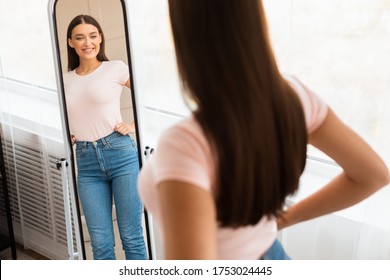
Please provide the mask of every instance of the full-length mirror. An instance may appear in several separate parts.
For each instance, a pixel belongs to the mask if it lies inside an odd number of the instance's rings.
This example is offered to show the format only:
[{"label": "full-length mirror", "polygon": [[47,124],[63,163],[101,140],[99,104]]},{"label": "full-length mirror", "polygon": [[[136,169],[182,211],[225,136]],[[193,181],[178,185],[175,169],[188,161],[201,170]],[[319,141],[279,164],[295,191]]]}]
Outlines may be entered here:
[{"label": "full-length mirror", "polygon": [[141,159],[137,129],[129,44],[125,0],[55,0],[53,4],[53,21],[55,25],[59,80],[62,86],[60,90],[64,101],[64,117],[67,123],[69,143],[72,147],[78,199],[80,206],[82,229],[86,259],[151,259],[149,240],[147,215],[144,211],[137,192],[137,180]]}]

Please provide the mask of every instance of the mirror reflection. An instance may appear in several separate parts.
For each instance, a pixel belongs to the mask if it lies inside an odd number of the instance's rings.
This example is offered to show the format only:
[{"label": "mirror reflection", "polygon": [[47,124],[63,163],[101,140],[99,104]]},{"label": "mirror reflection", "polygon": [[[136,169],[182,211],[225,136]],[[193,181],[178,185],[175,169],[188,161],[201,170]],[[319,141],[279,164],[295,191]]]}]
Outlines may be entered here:
[{"label": "mirror reflection", "polygon": [[121,1],[96,0],[68,1],[57,1],[56,16],[58,43],[61,55],[62,74],[70,134],[74,150],[77,179],[77,188],[82,211],[83,228],[87,259],[147,259],[141,202],[137,190],[137,181],[139,170],[139,157],[136,141],[134,118],[131,101],[131,77],[128,64],[129,62],[124,23]]}]

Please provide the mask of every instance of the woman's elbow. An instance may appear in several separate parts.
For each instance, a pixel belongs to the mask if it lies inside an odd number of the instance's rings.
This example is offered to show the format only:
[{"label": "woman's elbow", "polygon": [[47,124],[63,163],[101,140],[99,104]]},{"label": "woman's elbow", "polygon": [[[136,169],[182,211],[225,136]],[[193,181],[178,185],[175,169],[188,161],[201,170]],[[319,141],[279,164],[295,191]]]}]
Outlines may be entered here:
[{"label": "woman's elbow", "polygon": [[387,186],[390,182],[390,173],[388,168],[385,164],[381,169],[376,171],[371,177],[371,183],[370,185],[374,188],[379,190],[381,188]]},{"label": "woman's elbow", "polygon": [[358,185],[359,185],[365,188],[367,192],[371,194],[375,192],[384,187],[390,183],[390,173],[388,168],[383,162],[379,164],[377,162],[376,164],[368,165],[366,169],[361,170],[358,172],[354,172],[353,174],[346,172],[347,176]]},{"label": "woman's elbow", "polygon": [[390,182],[390,174],[389,170],[387,166],[385,166],[385,168],[383,169],[385,169],[382,176],[382,187],[388,185]]}]

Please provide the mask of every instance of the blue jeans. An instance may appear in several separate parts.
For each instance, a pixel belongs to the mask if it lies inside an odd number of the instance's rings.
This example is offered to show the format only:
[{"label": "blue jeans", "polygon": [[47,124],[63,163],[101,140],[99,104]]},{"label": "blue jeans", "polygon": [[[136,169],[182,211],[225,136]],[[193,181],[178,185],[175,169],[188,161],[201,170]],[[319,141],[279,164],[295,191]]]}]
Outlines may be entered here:
[{"label": "blue jeans", "polygon": [[277,238],[275,240],[271,246],[267,251],[261,258],[263,260],[291,260],[291,259],[286,253],[282,245]]},{"label": "blue jeans", "polygon": [[118,226],[123,249],[125,253],[126,259],[147,259],[142,226],[142,207],[137,190],[137,179],[139,171],[138,157],[136,145],[130,136],[113,132],[113,133],[95,142],[76,141],[76,152],[78,176],[78,192],[90,236],[94,259],[116,259],[114,250],[115,244],[112,217],[113,199],[115,204]]}]

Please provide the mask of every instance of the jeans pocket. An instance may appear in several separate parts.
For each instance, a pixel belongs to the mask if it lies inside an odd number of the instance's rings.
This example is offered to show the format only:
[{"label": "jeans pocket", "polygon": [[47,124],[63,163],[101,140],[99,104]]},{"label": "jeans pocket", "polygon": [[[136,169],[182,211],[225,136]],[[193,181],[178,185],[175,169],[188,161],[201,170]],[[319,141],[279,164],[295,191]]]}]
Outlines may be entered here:
[{"label": "jeans pocket", "polygon": [[125,150],[129,149],[133,147],[132,140],[129,135],[117,135],[117,137],[114,137],[110,138],[107,142],[108,147],[115,150]]},{"label": "jeans pocket", "polygon": [[79,158],[83,157],[84,154],[85,156],[86,152],[86,148],[80,146],[76,146],[75,152],[76,154],[76,158]]}]

